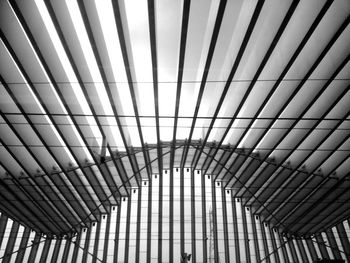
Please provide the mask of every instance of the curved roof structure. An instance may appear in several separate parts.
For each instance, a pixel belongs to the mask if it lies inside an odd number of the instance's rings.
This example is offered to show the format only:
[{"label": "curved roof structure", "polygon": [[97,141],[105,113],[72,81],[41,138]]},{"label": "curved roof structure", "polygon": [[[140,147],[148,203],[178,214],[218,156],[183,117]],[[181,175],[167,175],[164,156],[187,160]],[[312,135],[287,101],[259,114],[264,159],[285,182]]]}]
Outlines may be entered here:
[{"label": "curved roof structure", "polygon": [[345,0],[281,1],[277,0],[225,1],[86,1],[0,0],[0,199],[0,211],[25,226],[48,235],[64,235],[78,232],[111,211],[111,207],[119,206],[123,197],[127,197],[155,174],[162,176],[166,169],[172,177],[174,169],[190,169],[209,176],[225,190],[232,191],[232,197],[242,200],[243,205],[281,232],[295,236],[309,236],[326,230],[350,218],[350,138],[350,86],[350,2]]}]

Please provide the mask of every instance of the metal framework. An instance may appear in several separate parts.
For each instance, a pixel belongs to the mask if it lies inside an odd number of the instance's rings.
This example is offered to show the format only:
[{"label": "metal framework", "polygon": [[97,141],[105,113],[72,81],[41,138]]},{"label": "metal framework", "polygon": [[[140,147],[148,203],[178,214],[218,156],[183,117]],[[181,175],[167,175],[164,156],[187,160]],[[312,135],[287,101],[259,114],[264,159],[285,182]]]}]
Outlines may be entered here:
[{"label": "metal framework", "polygon": [[[35,245],[43,241],[42,258],[46,259],[54,237],[53,257],[78,259],[78,243],[85,252],[82,261],[91,255],[96,262],[100,247],[90,251],[89,241],[109,238],[109,230],[143,215],[140,203],[135,212],[131,208],[131,199],[137,189],[137,202],[142,202],[144,184],[147,180],[147,221],[137,221],[134,240],[127,233],[125,243],[116,243],[114,248],[123,247],[124,260],[129,261],[127,248],[131,242],[136,246],[136,261],[142,261],[142,247],[141,225],[150,229],[155,221],[162,222],[164,216],[186,222],[186,208],[191,210],[191,250],[196,251],[197,216],[195,202],[189,207],[180,201],[177,214],[175,200],[180,195],[195,200],[198,193],[194,188],[185,193],[187,184],[195,185],[197,172],[204,178],[210,175],[214,193],[209,199],[213,206],[213,225],[222,222],[224,228],[208,233],[209,218],[205,217],[207,198],[202,189],[203,215],[201,230],[204,237],[210,234],[216,240],[223,230],[225,240],[231,240],[230,230],[239,233],[238,225],[228,226],[229,217],[237,219],[235,199],[240,201],[243,211],[242,223],[250,226],[241,233],[245,240],[254,240],[242,249],[236,249],[236,261],[254,252],[261,262],[273,255],[276,262],[291,257],[297,260],[318,258],[312,242],[320,244],[326,235],[330,247],[344,248],[348,260],[349,247],[347,239],[342,237],[343,223],[350,217],[350,137],[350,63],[350,3],[345,0],[280,1],[275,0],[233,1],[151,1],[95,1],[5,0],[0,2],[0,210],[2,218],[14,220],[12,236],[23,228],[22,248],[28,243],[31,230],[35,231]],[[169,247],[169,258],[175,258],[176,237],[179,233],[181,253],[186,253],[187,227],[184,222],[176,233],[174,222],[169,220],[168,244],[163,242],[162,235],[157,241],[157,259],[164,258],[163,247]],[[111,216],[117,207],[118,225],[111,224]],[[214,241],[215,259],[219,258],[220,242]],[[154,198],[158,198],[157,217],[152,216]],[[147,251],[152,249],[152,235],[146,235]],[[6,255],[18,244],[11,240],[6,249]],[[202,253],[206,255],[212,252],[203,241]],[[341,259],[343,254],[333,248],[333,258]],[[320,256],[329,256],[326,247],[320,247]],[[121,208],[125,198],[129,204],[121,216]],[[163,233],[165,225],[159,223],[156,233]],[[36,253],[33,248],[27,258],[34,261]],[[241,247],[239,239],[235,237],[234,247]],[[224,250],[229,251],[232,244],[226,241]],[[156,185],[151,185],[155,174],[159,180]],[[179,171],[181,181],[173,181]],[[109,252],[105,244],[103,260]],[[152,261],[152,253],[147,253],[147,260]],[[220,184],[220,191],[216,191],[215,184]],[[126,233],[133,232],[127,224]],[[185,179],[188,168],[191,176]],[[231,202],[225,192],[230,191]],[[233,203],[228,211],[227,202]]]}]

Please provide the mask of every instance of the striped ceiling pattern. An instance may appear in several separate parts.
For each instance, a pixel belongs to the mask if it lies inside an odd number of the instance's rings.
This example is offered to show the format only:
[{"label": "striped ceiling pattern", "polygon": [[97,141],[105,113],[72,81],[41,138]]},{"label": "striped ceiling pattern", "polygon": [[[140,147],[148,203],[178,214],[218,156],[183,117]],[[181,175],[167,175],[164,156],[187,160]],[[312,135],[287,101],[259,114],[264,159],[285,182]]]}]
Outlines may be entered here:
[{"label": "striped ceiling pattern", "polygon": [[190,168],[212,176],[214,182],[222,182],[222,187],[229,190],[257,215],[284,232],[301,235],[323,231],[350,217],[350,208],[350,131],[350,63],[350,2],[346,0],[282,1],[278,0],[220,1],[201,0],[183,1],[97,1],[1,0],[0,5],[0,211],[23,225],[42,233],[59,235],[76,232],[120,204],[121,198],[130,196],[132,189],[140,187],[141,181],[151,179],[152,174],[162,175],[164,169]]}]

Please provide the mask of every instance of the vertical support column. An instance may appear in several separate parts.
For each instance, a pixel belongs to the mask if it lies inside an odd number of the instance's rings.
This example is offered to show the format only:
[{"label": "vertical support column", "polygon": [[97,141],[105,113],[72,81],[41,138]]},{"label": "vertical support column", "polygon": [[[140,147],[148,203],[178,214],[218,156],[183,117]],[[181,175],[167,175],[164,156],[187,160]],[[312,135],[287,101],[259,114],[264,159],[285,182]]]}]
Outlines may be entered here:
[{"label": "vertical support column", "polygon": [[297,256],[298,262],[303,262],[300,251],[299,251],[296,240],[295,239],[294,237],[291,241],[292,247],[291,245],[292,249],[292,253],[295,254],[296,258]]},{"label": "vertical support column", "polygon": [[2,230],[1,235],[2,241],[0,247],[0,258],[2,258],[4,256],[5,252],[9,239],[10,233],[12,228],[13,222],[11,219],[7,219],[7,216],[5,222],[5,227],[2,227],[3,231]]},{"label": "vertical support column", "polygon": [[259,260],[261,260],[265,258],[267,256],[265,252],[265,247],[264,242],[265,242],[261,225],[260,221],[260,217],[257,215],[256,214],[252,220],[254,220],[256,229],[257,236],[257,240],[256,240],[258,244],[259,250]]},{"label": "vertical support column", "polygon": [[95,244],[98,243],[97,232],[99,223],[95,222],[93,222],[91,228],[90,235],[88,241],[87,260],[88,258],[87,262],[94,262],[94,260],[97,256],[97,254],[94,254]]},{"label": "vertical support column", "polygon": [[317,244],[319,247],[321,254],[322,259],[329,259],[329,256],[323,239],[321,235],[322,234],[316,234],[315,236]]},{"label": "vertical support column", "polygon": [[152,176],[152,183],[151,190],[153,199],[151,201],[152,203],[151,208],[152,206],[151,215],[151,226],[150,230],[151,242],[150,247],[151,245],[150,254],[150,261],[153,262],[155,258],[156,260],[158,257],[158,230],[159,230],[158,226],[159,222],[158,223],[159,217],[159,204],[158,200],[159,196],[159,175],[155,174],[153,175]]},{"label": "vertical support column", "polygon": [[206,263],[207,263],[208,247],[207,249],[208,240],[207,225],[207,221],[206,196],[206,188],[208,177],[210,180],[210,175],[202,175],[201,181],[202,185],[201,191],[202,197],[202,210],[203,214],[202,221],[203,219],[202,226],[202,230],[204,239],[203,242],[203,262]]},{"label": "vertical support column", "polygon": [[142,181],[141,194],[141,205],[140,226],[140,238],[139,255],[140,261],[147,259],[147,251],[148,231],[148,220],[149,214],[148,209],[150,201],[148,198],[149,196],[149,188],[148,181],[144,180]]},{"label": "vertical support column", "polygon": [[223,196],[222,190],[223,192],[222,183],[220,182],[216,182],[215,187],[215,202],[216,210],[215,208],[216,222],[216,238],[217,242],[216,243],[218,259],[217,262],[221,262],[226,261],[226,244],[224,228],[224,222],[223,203],[222,194]]},{"label": "vertical support column", "polygon": [[292,256],[294,262],[299,262],[298,257],[294,244],[293,239],[290,239],[288,242],[288,243]]},{"label": "vertical support column", "polygon": [[239,250],[239,261],[237,262],[248,262],[247,255],[246,246],[247,246],[246,242],[244,226],[243,221],[243,211],[242,203],[240,198],[236,198],[235,202],[236,208],[236,217],[238,238]]},{"label": "vertical support column", "polygon": [[311,262],[313,261],[313,259],[308,247],[308,246],[305,239],[302,239],[302,243],[307,256],[308,261]]},{"label": "vertical support column", "polygon": [[276,228],[273,229],[273,234],[275,242],[276,242],[277,250],[276,257],[278,254],[279,262],[283,263],[286,262],[285,251],[285,247],[282,239],[282,243],[281,240],[280,235]]},{"label": "vertical support column", "polygon": [[113,207],[110,207],[110,210],[108,214],[103,216],[101,224],[104,225],[104,228],[101,228],[104,230],[104,234],[102,230],[100,235],[103,240],[100,241],[102,245],[101,244],[102,256],[99,256],[103,259],[101,260],[105,262],[107,261],[108,250],[109,240],[109,236],[112,210],[113,210]]},{"label": "vertical support column", "polygon": [[125,233],[124,252],[124,262],[128,262],[129,254],[129,247],[130,225],[131,225],[130,222],[131,205],[133,194],[132,189],[130,189],[130,194],[128,199],[127,197],[127,209],[125,223],[126,221]]},{"label": "vertical support column", "polygon": [[[29,260],[31,257],[32,252],[34,244],[38,245],[35,243],[39,242],[40,238],[40,236],[36,234],[37,233],[33,230],[31,230],[29,234],[29,236],[26,249],[24,250],[23,261],[24,262],[29,262]],[[33,258],[34,260],[35,256],[35,254]],[[34,253],[36,252],[35,250]]]},{"label": "vertical support column", "polygon": [[191,205],[191,212],[192,210],[191,217],[191,230],[192,228],[191,235],[191,246],[192,258],[192,262],[196,262],[197,261],[196,250],[196,231],[198,231],[198,229],[196,227],[196,212],[195,193],[195,174],[200,170],[194,171],[192,168],[191,170],[191,195],[190,199]]},{"label": "vertical support column", "polygon": [[100,221],[98,225],[98,234],[96,235],[96,239],[98,239],[98,241],[95,245],[94,254],[97,255],[96,261],[97,259],[97,258],[103,261],[105,258],[105,253],[104,253],[107,247],[106,244],[108,244],[108,236],[105,234],[108,232],[107,227],[107,222],[110,220],[108,219],[110,216],[105,214],[103,215],[101,215]]},{"label": "vertical support column", "polygon": [[291,240],[289,239],[285,236],[284,235],[283,239],[285,243],[287,253],[288,257],[288,262],[298,262],[297,259],[296,255],[294,254],[293,254],[291,246],[292,244]]},{"label": "vertical support column", "polygon": [[244,221],[246,226],[247,236],[247,247],[249,247],[249,252],[247,249],[247,255],[249,255],[250,261],[250,262],[255,263],[257,262],[257,251],[255,245],[255,240],[253,231],[253,227],[251,218],[251,214],[250,207],[244,207]]},{"label": "vertical support column", "polygon": [[128,207],[129,197],[123,197],[118,212],[118,217],[119,227],[117,227],[118,231],[117,238],[116,238],[118,245],[117,255],[115,255],[117,258],[117,262],[125,262],[125,261],[126,233],[127,219]]},{"label": "vertical support column", "polygon": [[136,235],[136,251],[135,262],[139,262],[140,260],[140,243],[141,225],[141,215],[142,197],[142,191],[143,183],[141,180],[140,186],[138,189],[137,194],[138,192],[138,201],[137,216]]},{"label": "vertical support column", "polygon": [[[255,250],[256,260],[259,262],[262,257],[261,257],[260,253],[259,244],[258,231],[259,227],[257,226],[255,217],[254,217],[253,213],[250,213],[250,221],[252,226],[253,236],[254,246]],[[259,223],[258,224],[259,226]]]},{"label": "vertical support column", "polygon": [[225,196],[226,201],[225,201],[227,217],[227,223],[228,243],[229,260],[226,262],[233,262],[237,261],[236,255],[237,253],[236,239],[237,233],[235,226],[236,222],[236,220],[234,220],[234,201],[232,197],[232,190],[227,189],[225,192],[226,198]]},{"label": "vertical support column", "polygon": [[342,246],[344,250],[346,258],[347,261],[350,262],[350,247],[349,238],[346,233],[345,227],[344,227],[343,223],[341,223],[336,226],[337,232],[339,236],[341,243]]},{"label": "vertical support column", "polygon": [[59,241],[61,240],[54,239],[52,240],[51,241],[51,245],[50,245],[48,253],[47,258],[48,259],[52,262],[54,262],[53,253],[57,243],[61,243]]},{"label": "vertical support column", "polygon": [[[181,169],[180,170],[180,211],[180,253],[180,257],[181,259],[181,255],[185,252],[184,240],[185,238],[184,227],[185,229],[184,220],[184,169],[188,169],[190,168],[185,168]],[[177,262],[177,261],[178,260],[174,261]]]},{"label": "vertical support column", "polygon": [[276,229],[274,230],[273,228],[269,228],[269,232],[268,232],[271,244],[272,244],[272,250],[273,252],[271,257],[272,257],[273,262],[280,263],[278,252],[277,253],[278,247],[275,239],[274,232],[275,231],[276,231]]},{"label": "vertical support column", "polygon": [[147,207],[148,207],[147,226],[147,238],[146,236],[147,244],[147,248],[146,253],[147,257],[147,263],[150,263],[151,261],[151,252],[152,254],[151,245],[151,239],[152,215],[152,201],[153,195],[152,191],[153,179],[154,175],[151,175],[151,179],[149,180],[148,197],[148,203]]},{"label": "vertical support column", "polygon": [[[39,252],[36,258],[36,262],[38,262],[42,263],[46,262],[48,254],[52,241],[52,239],[46,239],[45,241],[40,244],[39,248]],[[38,260],[39,258],[39,262]]]},{"label": "vertical support column", "polygon": [[192,206],[191,202],[192,184],[191,179],[192,169],[188,168],[186,168],[183,174],[183,223],[184,221],[183,227],[184,233],[183,237],[184,247],[183,253],[192,254]]},{"label": "vertical support column", "polygon": [[48,258],[51,258],[51,262],[57,262],[58,256],[61,248],[62,240],[63,239],[57,239],[55,243],[52,255],[53,256]]},{"label": "vertical support column", "polygon": [[12,254],[14,247],[15,243],[19,228],[19,223],[15,222],[14,222],[11,229],[9,234],[5,233],[3,233],[9,236],[8,239],[5,251],[3,256],[2,263],[9,262],[12,256],[15,256],[15,254]]},{"label": "vertical support column", "polygon": [[267,244],[267,252],[269,256],[269,260],[266,262],[270,262],[275,263],[274,248],[273,249],[272,239],[270,233],[270,227],[268,223],[266,221],[264,224],[264,236],[266,240],[265,244]]},{"label": "vertical support column", "polygon": [[283,238],[283,235],[279,233],[279,235],[278,236],[282,246],[281,246],[283,254],[284,261],[287,262],[291,262],[289,261],[293,259],[291,258],[290,257],[290,253],[288,245],[287,240]]},{"label": "vertical support column", "polygon": [[[84,228],[80,234],[80,237],[75,248],[74,254],[76,255],[76,262],[83,262],[84,258],[83,256],[85,253],[87,247],[85,247],[86,242],[86,238],[88,241],[89,233],[89,229],[85,228]],[[85,260],[84,262],[86,262],[86,257]]]},{"label": "vertical support column", "polygon": [[312,242],[311,238],[307,239],[306,238],[306,243],[308,250],[310,253],[313,261],[317,260],[318,256],[316,252],[315,248],[313,244],[313,240]]},{"label": "vertical support column", "polygon": [[224,188],[221,189],[221,194],[223,214],[223,231],[224,237],[223,235],[225,247],[226,254],[225,252],[225,262],[230,262],[229,245],[228,226],[228,222],[226,206],[226,192]]},{"label": "vertical support column", "polygon": [[40,247],[43,245],[43,240],[40,234],[36,234],[34,240],[34,245],[32,247],[30,251],[29,258],[28,262],[39,262],[39,260],[35,261],[37,258],[37,256],[39,248]]},{"label": "vertical support column", "polygon": [[[74,250],[74,246],[72,242],[69,240],[65,240],[64,251],[63,250],[62,258],[60,262],[69,262],[68,260],[69,252]],[[73,252],[72,253],[73,255]],[[71,259],[72,261],[72,258]]]},{"label": "vertical support column", "polygon": [[181,215],[180,211],[181,207],[180,201],[181,197],[180,186],[180,170],[183,170],[181,169],[176,169],[176,170],[173,174],[173,228],[173,262],[175,263],[180,262],[181,248],[181,237],[182,235],[180,234],[181,230]]},{"label": "vertical support column", "polygon": [[107,225],[109,225],[108,229],[109,229],[106,245],[107,248],[105,252],[105,256],[106,262],[113,262],[115,253],[115,248],[117,245],[116,238],[117,222],[117,218],[119,207],[115,206],[113,206],[112,205],[110,214],[108,217]]},{"label": "vertical support column", "polygon": [[[242,223],[242,227],[244,236],[243,238],[245,246],[245,251],[246,259],[247,263],[249,263],[251,262],[250,251],[250,242],[248,234],[247,222],[246,217],[246,211],[245,207],[244,207],[242,202],[240,202],[241,204]],[[254,240],[250,241],[253,242],[253,241]]]},{"label": "vertical support column", "polygon": [[162,229],[161,227],[162,233],[161,231],[162,248],[163,252],[162,252],[160,260],[163,262],[169,262],[170,242],[170,173],[168,170],[164,170],[163,175],[162,173],[163,178],[162,183]]},{"label": "vertical support column", "polygon": [[0,247],[2,244],[2,240],[3,240],[6,227],[8,219],[8,217],[3,214],[0,214]]},{"label": "vertical support column", "polygon": [[207,262],[212,262],[214,258],[214,241],[213,224],[212,209],[213,211],[212,202],[212,177],[211,175],[207,175],[205,181],[205,199],[206,229],[207,240],[206,245],[206,254]]},{"label": "vertical support column", "polygon": [[301,259],[302,257],[301,262],[308,262],[308,258],[304,247],[301,239],[299,237],[296,241],[297,246],[299,251],[300,251],[301,257]]},{"label": "vertical support column", "polygon": [[218,240],[217,225],[218,227],[217,220],[217,212],[216,193],[217,188],[215,187],[220,186],[220,182],[216,182],[215,184],[215,178],[212,182],[212,187],[211,191],[212,197],[212,204],[211,217],[210,217],[212,221],[211,220],[210,226],[213,237],[212,239],[213,241],[213,247],[214,251],[213,252],[214,258],[214,262],[217,263],[220,261],[218,247]]},{"label": "vertical support column", "polygon": [[[64,262],[63,260],[63,256],[66,249],[67,240],[65,239],[61,239],[59,243],[60,243],[58,249],[56,260],[52,262],[58,263],[56,262],[60,263],[58,262]],[[54,254],[55,256],[55,251]]]},{"label": "vertical support column", "polygon": [[338,249],[337,243],[334,235],[331,229],[327,229],[325,233],[326,236],[330,246],[332,250],[332,255],[333,253],[334,259],[336,259],[341,260],[342,258],[340,253]]},{"label": "vertical support column", "polygon": [[126,247],[127,250],[129,250],[125,252],[128,253],[128,262],[136,262],[136,257],[137,253],[136,249],[137,239],[137,228],[139,204],[140,203],[139,196],[139,189],[134,188],[131,192],[131,198],[130,207],[129,212],[130,210],[130,215],[129,226],[130,224],[129,231],[129,243]]},{"label": "vertical support column", "polygon": [[[96,226],[96,222],[92,222],[91,224],[90,222],[90,226],[87,230],[86,238],[85,241],[85,245],[83,246],[81,246],[83,251],[83,257],[82,262],[86,262],[92,260],[91,255],[87,253],[90,252],[90,237],[93,236],[94,236],[94,234]],[[93,252],[93,247],[92,250]]]},{"label": "vertical support column", "polygon": [[173,235],[174,227],[174,175],[176,170],[176,172],[180,169],[178,168],[172,168],[174,169],[170,169],[170,173],[169,188],[170,192],[169,193],[169,208],[170,212],[169,219],[169,263],[173,263],[174,253],[173,254],[174,242],[174,233]]},{"label": "vertical support column", "polygon": [[201,171],[197,170],[194,174],[194,215],[195,219],[194,221],[195,225],[195,229],[194,233],[195,241],[194,248],[195,246],[195,251],[193,250],[194,253],[193,262],[203,262],[205,257],[204,256],[204,252],[203,247],[205,242],[204,241],[205,237],[203,233],[203,227],[204,223],[203,219],[205,219],[205,217],[203,211],[203,184],[202,186],[203,177]]},{"label": "vertical support column", "polygon": [[157,259],[158,257],[158,262],[161,262],[162,260],[163,248],[163,241],[162,237],[163,229],[162,231],[163,225],[163,180],[163,171],[161,170],[159,170],[159,175],[158,194],[158,212],[159,210],[158,217],[158,236],[157,238],[158,242],[157,246],[158,250],[158,252]]},{"label": "vertical support column", "polygon": [[322,254],[318,243],[315,237],[314,237],[310,240],[312,241],[312,245],[314,246],[317,256],[317,258],[322,258]]},{"label": "vertical support column", "polygon": [[11,258],[11,262],[15,262],[19,256],[20,252],[22,251],[21,247],[21,243],[23,240],[28,238],[24,235],[26,229],[21,225],[19,225],[18,233],[17,234],[14,245],[13,249],[13,253],[14,251],[18,251],[12,255]]},{"label": "vertical support column", "polygon": [[23,260],[25,253],[27,249],[26,249],[30,235],[31,231],[29,228],[24,228],[23,231],[22,237],[18,248],[19,252],[17,254],[15,263],[24,262]]},{"label": "vertical support column", "polygon": [[326,233],[324,232],[322,232],[321,235],[325,245],[327,252],[328,256],[329,254],[329,259],[334,259],[335,257],[331,248],[331,246],[327,237]]},{"label": "vertical support column", "polygon": [[344,260],[345,262],[346,258],[346,255],[344,253],[344,249],[341,242],[338,232],[336,227],[333,227],[331,230],[335,238],[335,239],[337,246],[336,246],[339,252],[341,257],[340,259]]}]

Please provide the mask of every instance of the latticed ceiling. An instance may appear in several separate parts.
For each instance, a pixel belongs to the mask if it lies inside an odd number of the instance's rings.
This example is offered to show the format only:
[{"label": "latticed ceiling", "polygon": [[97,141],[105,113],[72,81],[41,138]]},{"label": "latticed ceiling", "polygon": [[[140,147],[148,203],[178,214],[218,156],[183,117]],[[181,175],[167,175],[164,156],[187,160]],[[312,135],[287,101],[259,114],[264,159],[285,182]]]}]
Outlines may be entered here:
[{"label": "latticed ceiling", "polygon": [[129,1],[9,1],[1,0],[0,5],[1,32],[0,59],[0,147],[0,210],[22,224],[44,233],[63,234],[74,232],[108,212],[145,179],[169,169],[186,168],[200,171],[229,190],[256,214],[285,232],[300,235],[312,234],[330,227],[350,217],[350,154],[350,93],[349,89],[350,77],[350,2],[346,0],[268,1]]}]

